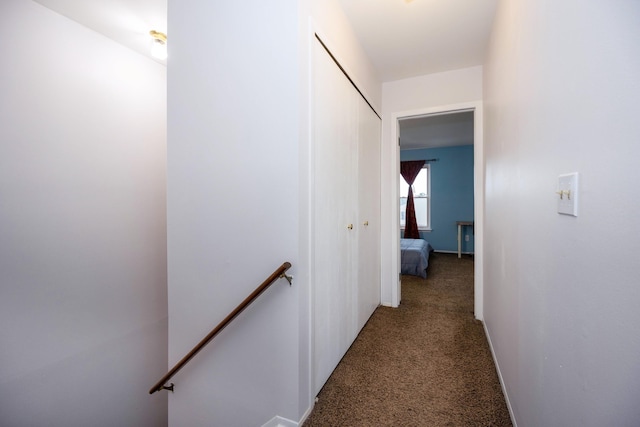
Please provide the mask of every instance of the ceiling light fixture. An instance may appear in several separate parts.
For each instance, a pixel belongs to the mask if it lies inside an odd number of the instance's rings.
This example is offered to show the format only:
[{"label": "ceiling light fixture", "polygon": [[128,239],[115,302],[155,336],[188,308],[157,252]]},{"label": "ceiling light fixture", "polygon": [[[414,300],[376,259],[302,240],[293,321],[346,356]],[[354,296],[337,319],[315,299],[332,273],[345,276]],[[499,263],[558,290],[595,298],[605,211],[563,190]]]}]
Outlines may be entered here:
[{"label": "ceiling light fixture", "polygon": [[164,61],[167,57],[167,37],[164,33],[153,30],[152,29],[149,33],[153,39],[151,47],[151,55],[156,58]]}]

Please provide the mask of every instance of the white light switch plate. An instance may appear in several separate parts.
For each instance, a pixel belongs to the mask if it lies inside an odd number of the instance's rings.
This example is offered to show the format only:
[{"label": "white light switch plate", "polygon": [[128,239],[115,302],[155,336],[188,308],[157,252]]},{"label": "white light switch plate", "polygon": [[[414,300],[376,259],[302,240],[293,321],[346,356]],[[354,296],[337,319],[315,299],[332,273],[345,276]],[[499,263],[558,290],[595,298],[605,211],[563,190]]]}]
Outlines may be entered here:
[{"label": "white light switch plate", "polygon": [[573,216],[577,216],[578,212],[578,172],[568,174],[560,175],[558,181],[558,189],[557,193],[558,207],[558,213]]}]

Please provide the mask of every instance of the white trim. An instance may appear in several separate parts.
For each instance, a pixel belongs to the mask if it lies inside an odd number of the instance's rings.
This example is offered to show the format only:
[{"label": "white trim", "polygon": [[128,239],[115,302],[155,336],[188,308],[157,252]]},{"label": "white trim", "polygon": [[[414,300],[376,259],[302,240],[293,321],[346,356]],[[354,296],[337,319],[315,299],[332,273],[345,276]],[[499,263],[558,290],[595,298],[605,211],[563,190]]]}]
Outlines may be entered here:
[{"label": "white trim", "polygon": [[309,286],[308,305],[309,309],[308,328],[308,352],[307,388],[300,391],[305,393],[304,402],[307,407],[303,421],[310,414],[314,407],[316,386],[315,382],[317,367],[315,343],[315,335],[316,327],[315,320],[316,312],[315,295],[316,283],[315,256],[316,236],[315,232],[316,214],[316,207],[314,191],[315,187],[315,128],[316,124],[314,118],[315,113],[314,82],[316,71],[314,67],[314,57],[317,46],[316,34],[323,36],[312,16],[309,17],[308,49],[308,124],[308,154],[307,158],[308,176],[308,187],[307,191],[309,215],[308,227],[309,245],[308,250],[309,256],[308,260],[309,264]]},{"label": "white trim", "polygon": [[305,412],[298,423],[299,426],[302,426],[311,414],[315,406],[316,401],[317,403],[318,397],[314,398],[311,405]]},{"label": "white trim", "polygon": [[262,427],[298,427],[300,424],[296,422],[279,416],[276,416],[270,420],[266,423],[261,426]]},{"label": "white trim", "polygon": [[383,261],[389,263],[390,272],[388,277],[383,278],[383,286],[391,286],[391,300],[389,305],[393,307],[399,306],[401,296],[399,260],[399,243],[400,233],[399,222],[399,193],[399,147],[396,143],[399,135],[399,119],[411,117],[474,110],[474,232],[474,253],[475,257],[474,270],[474,311],[476,319],[483,320],[483,242],[484,220],[484,152],[482,100],[457,104],[446,105],[391,113],[391,141],[395,146],[395,150],[391,150],[388,160],[391,173],[396,180],[395,185],[391,185],[391,189],[387,203],[395,203],[397,208],[391,210],[391,233],[389,241],[383,242],[383,248],[389,248],[389,252],[384,255]]},{"label": "white trim", "polygon": [[513,410],[507,391],[503,377],[499,366],[497,360],[494,349],[488,329],[486,323],[483,322],[483,326],[486,338],[488,342],[492,357],[496,370],[505,400],[510,416],[513,427],[517,427],[517,424]]},{"label": "white trim", "polygon": [[[308,213],[308,218],[305,224],[307,244],[306,248],[307,281],[308,285],[306,295],[300,294],[301,313],[305,307],[308,311],[306,319],[301,319],[300,332],[300,347],[299,390],[300,395],[299,404],[307,407],[300,426],[313,409],[315,395],[313,391],[315,387],[314,381],[316,368],[315,355],[315,266],[314,260],[315,256],[315,234],[313,230],[315,222],[315,200],[313,196],[313,190],[315,186],[314,137],[314,105],[313,88],[315,72],[313,65],[314,57],[316,25],[312,16],[309,16],[307,34],[307,89],[307,138],[305,147],[306,153],[303,161],[307,169],[307,173],[305,177],[307,186],[304,192],[305,209]],[[303,356],[306,350],[306,358]]]},{"label": "white trim", "polygon": [[474,111],[474,261],[474,310],[476,319],[480,320],[484,319],[483,311],[484,289],[484,248],[483,244],[484,240],[484,214],[485,192],[485,169],[483,129],[483,113],[482,102],[477,102]]}]

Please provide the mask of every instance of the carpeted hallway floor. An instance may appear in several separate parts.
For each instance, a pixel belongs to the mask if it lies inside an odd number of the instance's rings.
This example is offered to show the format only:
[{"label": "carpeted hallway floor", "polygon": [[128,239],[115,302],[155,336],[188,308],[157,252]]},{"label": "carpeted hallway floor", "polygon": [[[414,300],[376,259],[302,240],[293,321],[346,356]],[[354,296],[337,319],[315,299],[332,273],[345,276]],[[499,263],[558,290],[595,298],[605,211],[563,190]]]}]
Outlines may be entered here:
[{"label": "carpeted hallway floor", "polygon": [[511,422],[481,322],[475,320],[473,314],[473,259],[469,257],[459,259],[454,254],[432,254],[427,279],[410,276],[402,276],[402,302],[398,309],[379,307],[373,315],[319,394],[315,408],[303,427],[323,426],[511,426]]}]

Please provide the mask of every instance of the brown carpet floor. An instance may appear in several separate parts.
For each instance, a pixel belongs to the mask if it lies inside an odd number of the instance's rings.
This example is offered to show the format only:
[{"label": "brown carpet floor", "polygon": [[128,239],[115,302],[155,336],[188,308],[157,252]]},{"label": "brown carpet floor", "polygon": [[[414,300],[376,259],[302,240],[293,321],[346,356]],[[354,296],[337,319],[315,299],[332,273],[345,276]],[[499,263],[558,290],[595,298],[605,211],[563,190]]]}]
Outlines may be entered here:
[{"label": "brown carpet floor", "polygon": [[399,308],[378,307],[321,391],[314,409],[303,427],[333,426],[512,426],[481,321],[475,321],[473,314],[473,259],[467,256],[459,260],[455,254],[432,254],[427,279],[410,276],[402,276],[402,301]]}]

